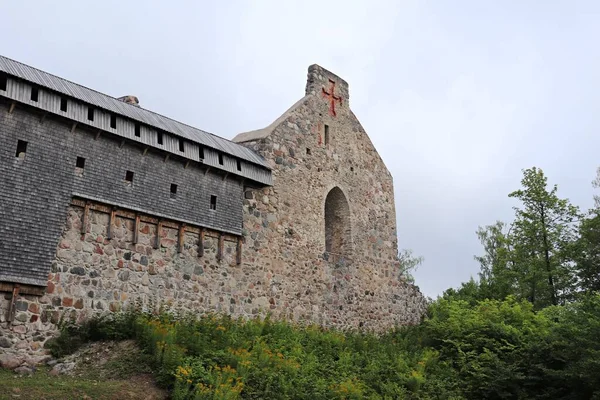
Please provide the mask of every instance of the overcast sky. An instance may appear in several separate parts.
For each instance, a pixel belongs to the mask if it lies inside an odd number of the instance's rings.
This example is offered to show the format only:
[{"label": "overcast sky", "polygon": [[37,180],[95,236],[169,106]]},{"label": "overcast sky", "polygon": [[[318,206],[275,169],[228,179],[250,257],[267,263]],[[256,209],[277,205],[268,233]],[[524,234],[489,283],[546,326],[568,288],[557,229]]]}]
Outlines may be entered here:
[{"label": "overcast sky", "polygon": [[307,67],[315,62],[344,78],[350,85],[350,104],[394,176],[399,244],[426,258],[415,277],[424,294],[433,297],[477,274],[478,266],[472,258],[482,250],[474,233],[478,226],[511,219],[513,202],[506,195],[520,186],[521,168],[540,167],[559,188],[559,194],[586,210],[593,205],[591,182],[600,163],[600,1],[522,1],[445,0],[429,1],[312,1],[96,1],[1,1],[1,54],[114,96],[137,94],[143,107],[227,138],[268,125],[304,94]]}]

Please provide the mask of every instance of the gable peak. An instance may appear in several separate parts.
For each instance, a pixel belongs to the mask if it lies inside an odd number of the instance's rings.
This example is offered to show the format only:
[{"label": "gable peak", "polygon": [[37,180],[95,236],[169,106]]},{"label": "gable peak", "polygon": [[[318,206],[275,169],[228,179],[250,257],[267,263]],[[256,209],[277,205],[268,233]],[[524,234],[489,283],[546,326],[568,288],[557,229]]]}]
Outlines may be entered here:
[{"label": "gable peak", "polygon": [[340,103],[347,107],[349,104],[349,87],[347,82],[332,72],[316,64],[314,64],[308,67],[308,71],[306,89],[306,95],[333,96],[340,99]]}]

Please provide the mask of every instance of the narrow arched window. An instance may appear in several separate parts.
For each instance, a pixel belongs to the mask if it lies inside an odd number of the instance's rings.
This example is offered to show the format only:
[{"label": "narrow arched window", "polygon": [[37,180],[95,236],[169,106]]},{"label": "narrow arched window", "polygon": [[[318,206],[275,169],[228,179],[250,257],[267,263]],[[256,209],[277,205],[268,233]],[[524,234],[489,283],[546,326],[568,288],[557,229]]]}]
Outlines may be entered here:
[{"label": "narrow arched window", "polygon": [[340,188],[335,187],[328,193],[325,203],[325,251],[332,257],[328,258],[332,261],[350,256],[351,250],[351,235],[350,212],[348,201]]}]

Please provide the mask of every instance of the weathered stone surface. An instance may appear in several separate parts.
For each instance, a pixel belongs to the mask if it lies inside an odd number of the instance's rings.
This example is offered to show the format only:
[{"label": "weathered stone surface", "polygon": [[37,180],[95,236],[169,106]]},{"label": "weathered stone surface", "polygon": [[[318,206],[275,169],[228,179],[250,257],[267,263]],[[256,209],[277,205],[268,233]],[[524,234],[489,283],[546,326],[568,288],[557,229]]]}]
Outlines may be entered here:
[{"label": "weathered stone surface", "polygon": [[75,368],[75,362],[67,362],[65,363],[61,363],[55,364],[51,371],[48,373],[51,375],[55,375],[53,376],[66,374]]},{"label": "weathered stone surface", "polygon": [[53,358],[49,355],[40,355],[42,356],[38,356],[26,357],[25,362],[28,366],[33,367],[46,363],[51,360]]},{"label": "weathered stone surface", "polygon": [[7,338],[8,337],[0,337],[0,347],[3,348],[10,348],[12,345],[12,341]]},{"label": "weathered stone surface", "polygon": [[20,366],[22,362],[22,359],[17,355],[8,353],[6,354],[0,354],[0,367],[12,370]]},{"label": "weathered stone surface", "polygon": [[85,269],[82,267],[79,266],[71,268],[70,272],[73,274],[82,276],[86,275]]},{"label": "weathered stone surface", "polygon": [[34,369],[28,366],[23,365],[14,369],[14,372],[20,375],[28,375],[33,374],[34,370]]},{"label": "weathered stone surface", "polygon": [[[134,304],[158,308],[161,304],[197,312],[223,312],[242,317],[271,314],[276,318],[289,319],[302,323],[313,322],[329,327],[382,331],[397,325],[417,323],[425,310],[425,300],[417,288],[401,279],[397,257],[396,219],[392,177],[360,124],[350,109],[347,83],[319,67],[311,67],[305,97],[268,128],[240,135],[237,140],[262,156],[273,169],[274,186],[262,189],[246,189],[243,201],[243,238],[241,264],[236,263],[237,237],[225,234],[222,252],[219,259],[219,232],[207,229],[200,258],[199,227],[187,226],[180,249],[178,224],[166,224],[157,232],[158,217],[143,213],[137,243],[133,243],[135,214],[121,209],[107,238],[110,207],[90,210],[85,233],[81,233],[83,210],[81,205],[70,205],[59,241],[44,297],[21,296],[17,300],[17,324],[11,328],[0,326],[0,341],[9,334],[19,336],[4,343],[19,350],[41,354],[45,340],[54,332],[61,317],[80,321],[96,313],[116,312]],[[322,90],[332,91],[332,80],[335,84],[334,114],[330,100]],[[0,309],[8,310],[9,298],[0,297]]]}]

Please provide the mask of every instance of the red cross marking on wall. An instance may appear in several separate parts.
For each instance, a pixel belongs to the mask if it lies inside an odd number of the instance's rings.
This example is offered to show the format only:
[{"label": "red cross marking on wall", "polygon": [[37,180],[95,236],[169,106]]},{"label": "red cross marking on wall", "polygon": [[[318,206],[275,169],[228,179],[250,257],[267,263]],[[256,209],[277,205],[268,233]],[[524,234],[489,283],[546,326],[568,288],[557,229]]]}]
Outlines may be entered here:
[{"label": "red cross marking on wall", "polygon": [[342,102],[342,101],[341,97],[336,97],[334,93],[335,87],[335,82],[331,80],[329,80],[330,84],[330,89],[329,93],[325,88],[322,88],[322,93],[324,97],[328,99],[330,103],[330,107],[329,109],[330,113],[332,116],[336,116],[335,105],[335,101],[338,101],[341,106]]}]

